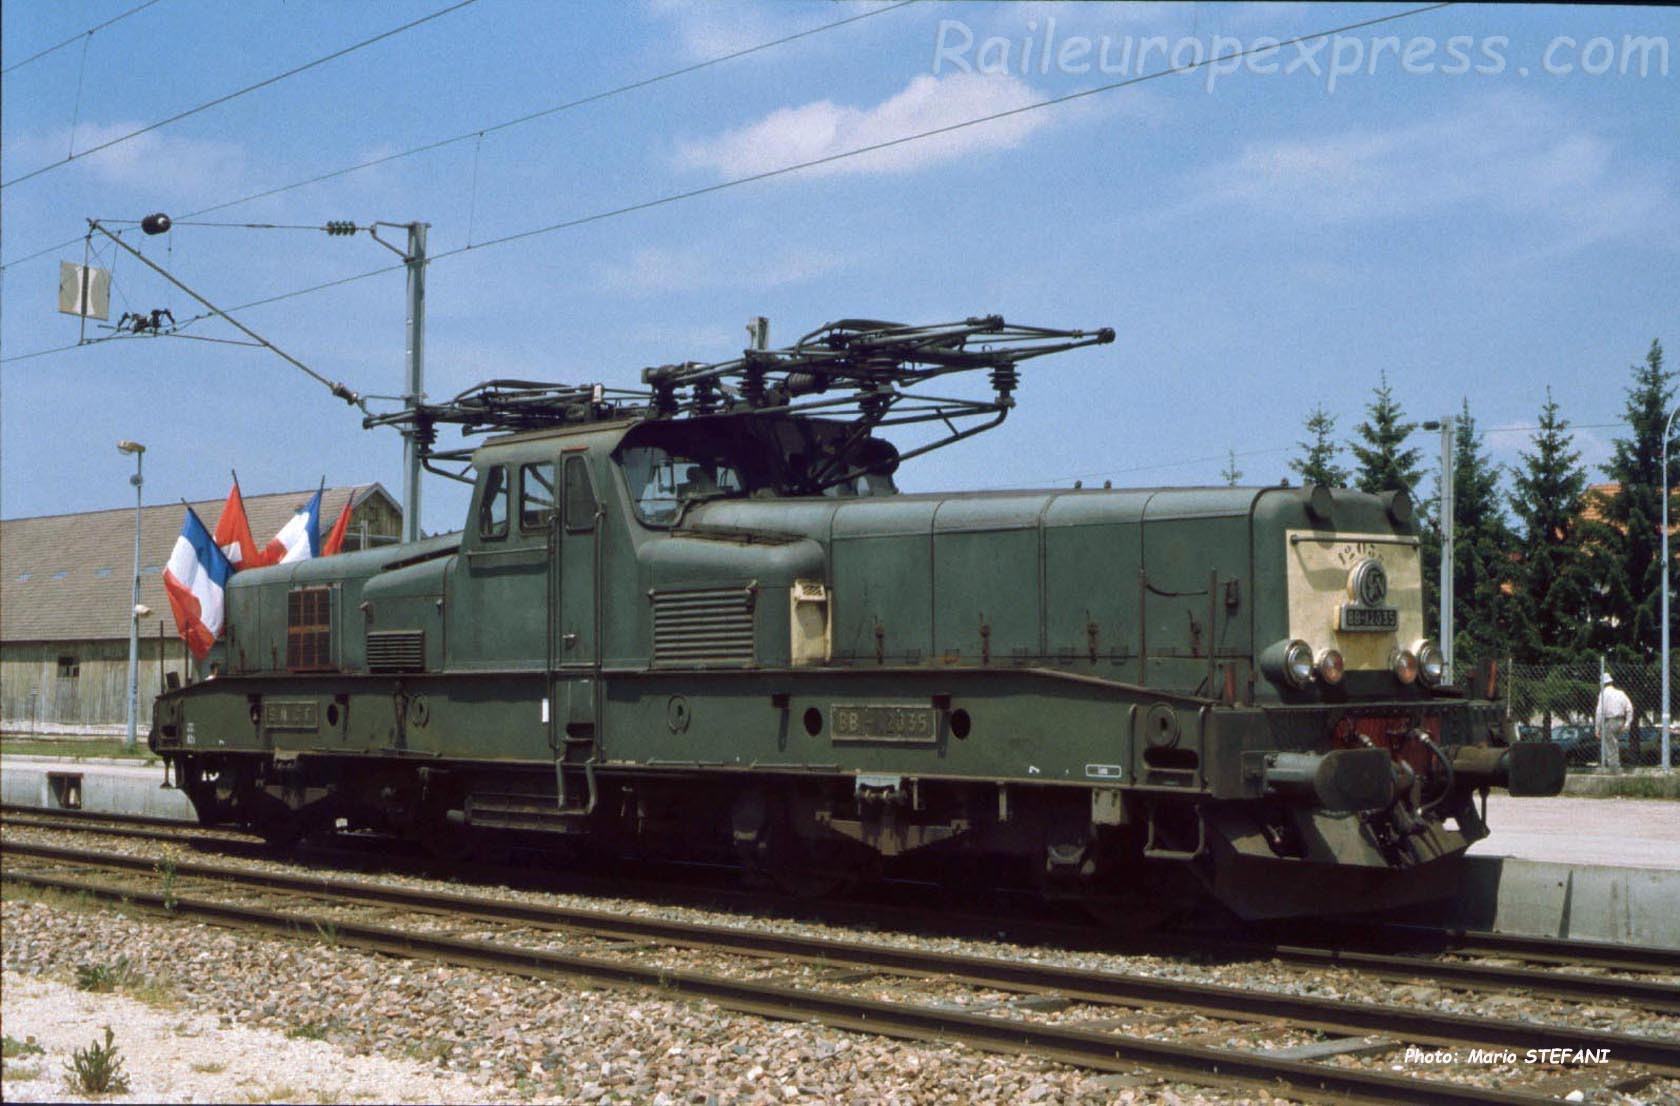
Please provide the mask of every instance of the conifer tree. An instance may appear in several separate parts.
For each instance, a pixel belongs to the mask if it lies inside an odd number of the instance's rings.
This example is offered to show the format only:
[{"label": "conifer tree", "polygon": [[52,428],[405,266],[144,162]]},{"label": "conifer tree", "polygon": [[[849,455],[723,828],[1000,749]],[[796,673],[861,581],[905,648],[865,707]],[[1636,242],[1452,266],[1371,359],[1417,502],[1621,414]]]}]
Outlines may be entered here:
[{"label": "conifer tree", "polygon": [[1588,480],[1568,427],[1548,387],[1531,450],[1521,453],[1522,466],[1513,473],[1512,509],[1517,519],[1517,563],[1512,646],[1516,661],[1554,666],[1580,660],[1586,651],[1589,608],[1592,586],[1582,540],[1581,510]]},{"label": "conifer tree", "polygon": [[1237,486],[1242,479],[1244,474],[1237,466],[1235,450],[1228,450],[1228,459],[1226,467],[1222,470],[1221,475],[1226,482],[1226,486],[1233,487]]},{"label": "conifer tree", "polygon": [[1360,437],[1349,446],[1358,464],[1354,477],[1360,491],[1375,493],[1399,489],[1412,490],[1420,480],[1419,462],[1422,451],[1404,446],[1408,435],[1417,428],[1418,423],[1405,421],[1401,405],[1395,400],[1384,372],[1379,386],[1375,389],[1373,402],[1366,407],[1368,419],[1356,428]]},{"label": "conifer tree", "polygon": [[[1453,581],[1454,659],[1459,670],[1472,659],[1504,657],[1509,651],[1514,617],[1512,597],[1508,589],[1515,573],[1510,554],[1514,539],[1501,502],[1499,469],[1488,458],[1466,398],[1454,426],[1453,489],[1454,538]],[[1439,608],[1438,591],[1434,604]]]},{"label": "conifer tree", "polygon": [[1316,484],[1323,484],[1330,487],[1344,487],[1349,484],[1350,473],[1336,462],[1341,446],[1332,439],[1336,419],[1319,403],[1306,420],[1305,427],[1312,441],[1296,443],[1303,455],[1289,462],[1289,467],[1300,476],[1302,485],[1309,487]]},{"label": "conifer tree", "polygon": [[[1643,364],[1632,366],[1626,409],[1628,436],[1615,440],[1612,460],[1602,468],[1609,480],[1620,487],[1594,497],[1600,521],[1584,537],[1591,554],[1591,569],[1599,594],[1592,643],[1597,649],[1624,658],[1654,659],[1659,649],[1661,520],[1665,423],[1674,404],[1673,373],[1664,367],[1661,343],[1654,339]],[[1680,450],[1668,441],[1668,486],[1673,490],[1680,481]]]}]

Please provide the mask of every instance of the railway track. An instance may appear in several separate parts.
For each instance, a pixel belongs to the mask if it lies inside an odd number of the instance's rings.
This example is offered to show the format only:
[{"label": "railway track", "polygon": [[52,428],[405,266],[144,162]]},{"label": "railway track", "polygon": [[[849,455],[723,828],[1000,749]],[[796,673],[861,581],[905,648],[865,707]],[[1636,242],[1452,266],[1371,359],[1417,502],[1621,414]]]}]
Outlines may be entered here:
[{"label": "railway track", "polygon": [[[986,1015],[915,1003],[887,1002],[813,988],[674,969],[667,965],[532,947],[505,933],[484,941],[428,933],[412,923],[416,913],[471,926],[583,935],[640,950],[676,947],[755,962],[819,964],[830,976],[895,975],[1052,1000],[1043,1007],[1169,1007],[1214,1018],[1368,1035],[1350,1039],[1365,1053],[1410,1042],[1510,1049],[1604,1050],[1618,1063],[1639,1066],[1634,1078],[1680,1075],[1680,1044],[1659,1039],[1251,991],[786,935],[418,891],[398,887],[189,863],[176,864],[171,879],[205,886],[219,898],[156,890],[155,860],[36,844],[8,843],[6,881],[126,902],[155,911],[272,932],[313,934],[330,928],[337,942],[373,951],[537,977],[566,976],[613,984],[651,986],[714,1001],[731,1009],[777,1017],[812,1018],[838,1027],[905,1037],[961,1040],[980,1048],[1029,1054],[1101,1070],[1148,1070],[1197,1081],[1269,1086],[1273,1091],[1387,1102],[1513,1102],[1541,1100],[1534,1096],[1377,1072],[1337,1068],[1250,1050],[1210,1049],[1046,1022],[1019,1015],[1030,1003]],[[393,913],[405,923],[394,926],[343,915],[350,905]],[[226,901],[226,896],[285,894],[286,910]],[[96,883],[82,877],[92,870],[127,881]],[[300,897],[315,904],[312,913],[292,910]]]},{"label": "railway track", "polygon": [[[1680,949],[1481,932],[1435,930],[1415,925],[1368,923],[1347,927],[1333,939],[1327,928],[1306,930],[1303,940],[1282,941],[1256,936],[1117,934],[1096,928],[1023,916],[968,915],[874,902],[843,902],[800,903],[802,914],[815,920],[997,939],[1003,929],[1011,941],[1079,950],[1206,958],[1221,961],[1263,960],[1309,968],[1349,970],[1393,981],[1426,981],[1453,988],[1522,992],[1571,1000],[1635,1001],[1657,1010],[1680,1012],[1680,992],[1670,985],[1569,971],[1537,971],[1488,960],[1624,973],[1680,975]],[[705,908],[776,914],[786,911],[786,899],[712,885],[686,887],[618,876],[597,877],[582,873],[546,873],[535,879],[523,870],[452,867],[443,875],[490,878],[536,889],[643,898]],[[187,839],[231,856],[272,858],[275,854],[251,834],[161,819],[8,806],[0,807],[6,825],[160,841]],[[424,876],[441,874],[436,861],[392,854],[385,839],[348,839],[329,846],[310,845],[309,856],[352,863],[369,858],[381,870]]]}]

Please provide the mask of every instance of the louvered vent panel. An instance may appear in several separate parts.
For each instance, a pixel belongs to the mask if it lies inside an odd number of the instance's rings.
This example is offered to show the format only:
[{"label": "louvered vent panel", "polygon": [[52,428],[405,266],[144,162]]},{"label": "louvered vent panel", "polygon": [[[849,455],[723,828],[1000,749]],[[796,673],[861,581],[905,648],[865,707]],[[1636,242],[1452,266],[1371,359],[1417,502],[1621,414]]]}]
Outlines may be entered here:
[{"label": "louvered vent panel", "polygon": [[370,672],[403,672],[423,670],[425,659],[424,632],[419,630],[368,632],[366,640],[367,664]]},{"label": "louvered vent panel", "polygon": [[653,593],[653,663],[664,666],[701,665],[751,665],[754,661],[754,592],[747,587]]}]

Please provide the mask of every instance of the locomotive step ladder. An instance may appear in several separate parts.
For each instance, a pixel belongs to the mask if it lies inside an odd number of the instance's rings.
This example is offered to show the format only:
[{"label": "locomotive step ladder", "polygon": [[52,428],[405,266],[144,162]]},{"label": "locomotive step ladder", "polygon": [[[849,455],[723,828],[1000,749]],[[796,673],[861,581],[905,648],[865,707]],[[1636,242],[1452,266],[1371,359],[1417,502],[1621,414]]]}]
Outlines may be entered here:
[{"label": "locomotive step ladder", "polygon": [[598,752],[593,724],[578,725],[574,724],[566,727],[555,761],[557,800],[555,813],[565,817],[586,817],[594,812],[598,799],[594,770]]}]

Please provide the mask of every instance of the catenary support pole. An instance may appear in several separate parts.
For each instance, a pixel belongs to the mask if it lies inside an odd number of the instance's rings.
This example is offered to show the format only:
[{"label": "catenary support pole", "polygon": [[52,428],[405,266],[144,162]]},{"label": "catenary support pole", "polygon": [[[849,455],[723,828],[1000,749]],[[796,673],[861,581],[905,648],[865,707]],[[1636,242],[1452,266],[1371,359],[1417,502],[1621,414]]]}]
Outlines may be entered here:
[{"label": "catenary support pole", "polygon": [[1669,414],[1665,426],[1662,455],[1661,558],[1661,663],[1660,684],[1661,706],[1661,736],[1659,770],[1669,770],[1671,753],[1670,654],[1670,560],[1668,460],[1668,448],[1675,414],[1680,412],[1680,407]]},{"label": "catenary support pole", "polygon": [[1440,575],[1440,610],[1441,644],[1444,664],[1443,683],[1452,684],[1454,657],[1454,547],[1455,509],[1453,461],[1454,457],[1454,416],[1448,415],[1441,419],[1442,451],[1441,512],[1442,540]]},{"label": "catenary support pole", "polygon": [[[414,221],[408,225],[408,249],[406,257],[408,280],[407,359],[406,405],[412,408],[424,401],[424,348],[426,243],[429,224]],[[421,445],[413,429],[404,433],[403,534],[405,542],[417,541],[420,535],[421,495],[420,490],[421,462]]]}]

